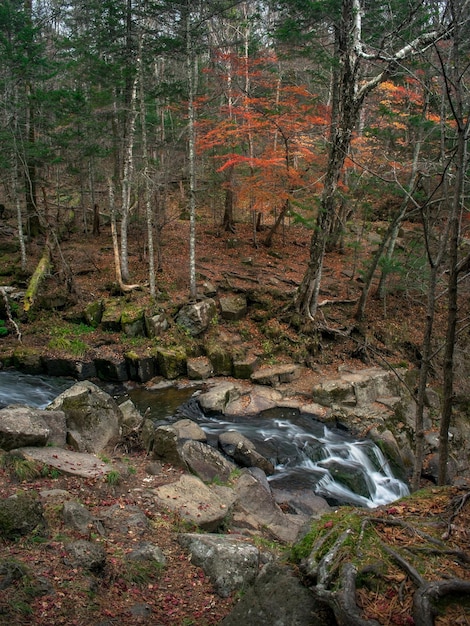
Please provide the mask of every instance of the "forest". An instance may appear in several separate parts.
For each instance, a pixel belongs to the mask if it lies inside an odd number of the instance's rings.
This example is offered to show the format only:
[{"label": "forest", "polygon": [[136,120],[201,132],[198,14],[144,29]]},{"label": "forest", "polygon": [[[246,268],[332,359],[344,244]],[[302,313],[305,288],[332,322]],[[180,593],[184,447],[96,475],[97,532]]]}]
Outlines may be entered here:
[{"label": "forest", "polygon": [[[250,312],[244,319],[226,322],[218,311],[207,331],[208,341],[215,337],[264,365],[300,363],[312,376],[300,385],[349,365],[378,366],[396,373],[413,398],[413,428],[404,419],[397,424],[414,441],[408,477],[413,497],[366,515],[333,511],[294,547],[289,559],[310,561],[318,597],[329,604],[340,624],[468,624],[468,599],[462,599],[439,621],[431,609],[434,600],[462,591],[468,597],[468,479],[470,207],[469,202],[470,0],[1,0],[0,11],[0,368],[15,364],[15,354],[81,358],[88,353],[146,355],[156,346],[202,355],[202,342],[174,323],[181,309],[224,293],[248,296]],[[166,625],[215,624],[229,614],[239,597],[215,601],[212,587],[175,543],[175,535],[185,529],[181,520],[152,509],[142,489],[138,499],[171,560],[165,576],[128,581],[120,570],[128,539],[116,538],[114,559],[99,582],[70,567],[63,555],[58,507],[51,508],[57,534],[46,541],[38,535],[2,545],[0,616],[13,625],[31,621],[31,605],[38,624],[92,623],[150,623],[148,613],[126,614],[133,600],[140,611],[146,607]],[[125,510],[137,481],[175,480],[179,470],[165,468],[149,478],[148,457],[140,450],[120,485],[43,474],[19,485],[29,491],[62,485],[93,510],[104,502]],[[120,330],[98,328],[82,311],[104,301],[160,319],[162,335],[131,336]],[[30,590],[24,572],[7,568],[20,554],[28,564],[41,553],[41,567],[52,567],[59,594]],[[359,559],[340,570],[337,557],[348,544],[353,516]],[[451,437],[459,440],[468,457],[457,459],[466,469],[452,485]],[[7,501],[19,483],[0,462],[0,501]],[[431,491],[422,492],[431,437],[437,452]],[[466,427],[454,428],[457,413]]]},{"label": "forest", "polygon": [[[0,134],[1,220],[13,225],[13,237],[18,243],[18,263],[28,278],[22,311],[26,314],[35,306],[42,279],[54,268],[64,292],[74,293],[77,278],[61,246],[73,230],[90,243],[109,227],[112,241],[114,279],[122,294],[143,288],[149,305],[158,299],[165,231],[175,220],[186,220],[188,259],[185,290],[188,302],[198,297],[198,225],[209,224],[227,241],[241,232],[255,249],[263,246],[274,253],[285,235],[286,225],[293,225],[310,239],[303,274],[289,307],[291,323],[311,334],[336,331],[324,320],[321,297],[325,257],[334,252],[360,253],[373,224],[380,221],[380,240],[361,268],[361,292],[349,315],[367,350],[365,324],[372,295],[384,304],[392,290],[403,289],[422,305],[423,330],[419,348],[419,375],[416,387],[416,465],[413,481],[417,487],[423,451],[423,416],[428,379],[439,371],[443,402],[440,424],[440,483],[446,483],[447,440],[455,392],[455,345],[467,328],[463,302],[470,264],[468,241],[468,177],[470,12],[468,0],[393,0],[385,4],[357,0],[199,1],[109,0],[4,0],[0,7]],[[136,245],[147,266],[147,277],[135,284],[131,245]],[[412,224],[415,238],[404,248],[399,237],[404,224]],[[0,328],[18,327],[8,305]],[[440,345],[436,345],[436,307],[439,311]]]}]

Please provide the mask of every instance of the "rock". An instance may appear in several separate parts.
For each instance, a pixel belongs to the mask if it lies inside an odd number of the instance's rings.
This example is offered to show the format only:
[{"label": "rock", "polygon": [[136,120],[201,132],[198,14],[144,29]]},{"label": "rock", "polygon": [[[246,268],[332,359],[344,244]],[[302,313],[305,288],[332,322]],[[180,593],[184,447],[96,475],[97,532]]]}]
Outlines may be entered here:
[{"label": "rock", "polygon": [[121,313],[121,327],[126,336],[133,337],[145,336],[144,310],[142,308],[127,306]]},{"label": "rock", "polygon": [[120,423],[122,419],[122,413],[113,398],[89,381],[83,381],[76,384],[58,396],[46,409],[51,410],[62,410],[66,416],[67,428],[71,431],[79,432],[81,443],[78,451],[82,452],[97,453],[101,452],[109,445],[113,444],[118,440],[120,433]]},{"label": "rock", "polygon": [[121,329],[121,317],[122,303],[118,300],[108,300],[103,303],[104,309],[102,313],[101,322],[101,326],[105,331],[114,332],[119,332]]},{"label": "rock", "polygon": [[180,376],[185,374],[187,369],[186,360],[186,355],[183,349],[176,349],[172,350],[158,347],[156,351],[156,357],[159,373],[167,379],[172,380],[177,378]]},{"label": "rock", "polygon": [[43,530],[45,527],[45,521],[43,513],[43,507],[38,497],[34,492],[30,493],[20,493],[14,495],[0,501],[0,537],[10,540],[14,539],[19,536],[24,536],[38,529]]},{"label": "rock", "polygon": [[83,312],[83,317],[86,323],[93,328],[97,328],[101,322],[104,308],[103,301],[100,300],[91,302],[86,306]]},{"label": "rock", "polygon": [[211,581],[217,594],[222,597],[228,597],[232,592],[246,588],[253,584],[258,573],[260,556],[258,548],[239,537],[209,534],[199,534],[185,533],[178,536],[178,542],[190,552],[192,563],[202,568]]},{"label": "rock", "polygon": [[236,465],[227,460],[221,453],[212,447],[202,442],[189,440],[185,442],[181,448],[181,458],[190,471],[206,482],[212,482],[216,480],[224,483],[228,481],[231,474],[236,468]]},{"label": "rock", "polygon": [[210,532],[215,532],[223,526],[232,509],[236,496],[233,490],[227,487],[214,486],[210,487],[197,477],[189,475],[182,475],[179,480],[173,483],[161,486],[153,490],[156,499],[163,506],[175,511],[186,521],[194,524],[203,530]]},{"label": "rock", "polygon": [[240,379],[250,379],[259,366],[259,358],[253,355],[249,355],[242,359],[234,360],[233,363],[233,374],[235,378]]},{"label": "rock", "polygon": [[125,434],[137,428],[142,424],[143,418],[139,411],[131,400],[128,399],[118,405],[121,411],[122,415],[120,422],[123,434]]},{"label": "rock", "polygon": [[46,372],[49,376],[62,377],[69,377],[77,379],[92,378],[96,377],[96,368],[93,361],[89,361],[83,362],[68,358],[50,357],[47,356],[43,358],[43,364]]},{"label": "rock", "polygon": [[215,385],[207,391],[200,394],[197,399],[202,410],[208,413],[224,413],[226,405],[238,398],[241,394],[240,390],[234,383],[228,382],[223,382]]},{"label": "rock", "polygon": [[336,624],[330,611],[316,601],[313,595],[300,581],[289,567],[275,562],[266,564],[252,587],[245,591],[231,613],[221,621],[220,626],[239,626],[243,624],[247,626],[310,626],[314,624],[325,626]]},{"label": "rock", "polygon": [[233,458],[236,463],[242,467],[259,467],[265,474],[270,475],[274,473],[274,466],[270,461],[257,452],[254,444],[246,437],[240,433],[234,430],[230,430],[219,435],[219,445],[225,454]]},{"label": "rock", "polygon": [[126,367],[129,375],[129,379],[135,381],[142,383],[149,381],[156,375],[156,364],[154,356],[141,356],[133,352],[129,352],[125,354]]},{"label": "rock", "polygon": [[45,446],[51,434],[51,428],[48,427],[41,410],[23,406],[10,406],[0,410],[0,448],[8,451],[19,447],[31,445],[36,446]]},{"label": "rock", "polygon": [[273,486],[272,491],[276,503],[282,507],[284,505],[297,514],[306,515],[310,518],[314,518],[319,517],[323,514],[331,510],[331,508],[325,499],[319,496],[315,495],[311,489],[298,489],[294,490],[282,489],[277,489]]},{"label": "rock", "polygon": [[181,308],[176,317],[176,321],[177,325],[182,327],[188,331],[191,336],[195,337],[203,333],[209,326],[216,315],[216,302],[211,298],[207,298],[195,303],[186,305]]},{"label": "rock", "polygon": [[205,350],[206,354],[210,361],[214,374],[218,376],[232,376],[233,360],[233,356],[231,347],[214,338],[212,338],[205,343]]},{"label": "rock", "polygon": [[234,489],[237,499],[234,511],[234,518],[241,522],[246,518],[256,521],[257,531],[265,527],[270,534],[278,540],[287,543],[293,543],[306,520],[305,516],[287,516],[276,503],[271,493],[266,491],[265,487],[248,471],[244,471],[235,484]]},{"label": "rock", "polygon": [[153,338],[157,337],[161,335],[168,329],[169,325],[168,321],[163,313],[159,313],[154,315],[145,317],[146,332],[149,338]]},{"label": "rock", "polygon": [[195,422],[189,419],[185,418],[177,421],[172,424],[172,426],[175,430],[177,434],[179,440],[191,440],[205,442],[207,441],[207,436],[204,430]]},{"label": "rock", "polygon": [[247,302],[245,297],[241,295],[228,295],[220,298],[219,302],[221,310],[221,317],[226,320],[236,321],[242,319],[247,314]]},{"label": "rock", "polygon": [[224,411],[225,415],[232,417],[239,415],[256,415],[265,411],[278,407],[283,398],[282,394],[277,390],[270,387],[266,387],[259,385],[253,386],[249,395],[234,397],[226,406]]},{"label": "rock", "polygon": [[153,457],[157,459],[177,466],[181,466],[181,460],[179,450],[179,443],[177,431],[171,425],[164,425],[155,429],[153,433],[152,443]]},{"label": "rock", "polygon": [[88,509],[83,505],[77,502],[71,501],[65,501],[62,512],[65,525],[84,534],[89,530],[89,526],[93,519]]},{"label": "rock", "polygon": [[361,467],[354,468],[350,463],[346,465],[332,458],[319,463],[319,466],[323,467],[328,470],[335,481],[340,483],[355,494],[362,496],[370,500],[371,496],[368,483]]},{"label": "rock", "polygon": [[109,358],[96,358],[94,361],[97,377],[104,381],[125,382],[129,377],[125,358],[115,357],[111,357]]},{"label": "rock", "polygon": [[103,462],[93,454],[81,453],[69,450],[51,447],[22,447],[10,452],[27,460],[33,460],[43,464],[57,469],[66,474],[81,476],[85,478],[94,478],[103,477],[113,470],[112,466]]},{"label": "rock", "polygon": [[13,351],[11,365],[16,369],[27,374],[36,375],[44,373],[44,369],[41,351],[33,348],[18,347]]},{"label": "rock", "polygon": [[146,515],[138,506],[132,505],[126,505],[116,504],[101,510],[99,519],[105,529],[129,534],[134,537],[137,535],[144,535],[148,531],[149,521]]},{"label": "rock", "polygon": [[251,379],[254,384],[274,386],[274,387],[280,384],[288,383],[299,378],[301,371],[300,365],[292,364],[284,364],[280,365],[264,368],[258,370],[252,374]]},{"label": "rock", "polygon": [[71,543],[64,547],[71,558],[74,565],[81,567],[93,573],[99,573],[104,569],[106,562],[106,554],[103,546],[94,542],[83,540],[79,540]]},{"label": "rock", "polygon": [[126,560],[131,561],[145,561],[153,563],[159,567],[163,568],[166,564],[166,559],[161,549],[156,545],[149,542],[143,542],[138,544],[131,552],[126,555]]},{"label": "rock", "polygon": [[201,357],[187,358],[187,374],[189,379],[194,380],[204,380],[208,378],[213,375],[213,370],[212,365],[210,361],[207,357],[203,356]]}]

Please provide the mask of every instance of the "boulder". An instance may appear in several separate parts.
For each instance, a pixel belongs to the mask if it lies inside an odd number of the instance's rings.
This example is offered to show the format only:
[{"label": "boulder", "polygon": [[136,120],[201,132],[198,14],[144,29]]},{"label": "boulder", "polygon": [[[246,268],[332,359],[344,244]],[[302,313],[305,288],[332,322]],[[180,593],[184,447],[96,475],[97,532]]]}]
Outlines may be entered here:
[{"label": "boulder", "polygon": [[276,503],[271,493],[266,490],[264,485],[252,474],[245,470],[237,480],[234,489],[237,498],[233,516],[233,523],[235,527],[248,523],[247,529],[255,532],[264,529],[277,540],[287,543],[293,543],[297,537],[300,530],[308,518],[302,515],[286,515]]},{"label": "boulder", "polygon": [[127,381],[129,377],[125,358],[115,357],[103,358],[95,358],[94,363],[96,370],[96,374],[98,378],[104,381],[109,381],[122,382]]},{"label": "boulder", "polygon": [[44,530],[45,525],[45,521],[43,513],[43,507],[38,497],[34,492],[28,493],[21,492],[0,501],[0,537],[11,540],[17,537],[26,535],[38,529]]},{"label": "boulder", "polygon": [[166,564],[166,559],[161,549],[156,545],[150,542],[144,542],[138,543],[134,549],[125,556],[126,560],[130,562],[143,562],[152,563],[159,568],[163,568]]},{"label": "boulder", "polygon": [[94,328],[98,327],[101,322],[103,314],[104,307],[103,302],[100,300],[91,302],[86,306],[83,312],[83,317],[86,323],[90,326]]},{"label": "boulder", "polygon": [[207,436],[204,430],[195,422],[187,418],[183,418],[173,423],[172,426],[176,431],[179,440],[191,440],[203,442],[207,442]]},{"label": "boulder", "polygon": [[145,336],[144,310],[141,308],[128,306],[121,313],[121,327],[126,336],[133,337]]},{"label": "boulder", "polygon": [[183,306],[178,313],[175,320],[178,326],[182,327],[189,332],[191,336],[195,337],[203,333],[209,326],[215,317],[217,312],[215,301],[211,298],[207,298],[197,302]]},{"label": "boulder", "polygon": [[182,519],[197,526],[203,530],[210,532],[215,532],[226,524],[226,519],[230,515],[236,496],[231,488],[214,485],[209,487],[200,479],[194,476],[184,474],[176,482],[158,487],[152,491],[160,505],[178,513]]},{"label": "boulder", "polygon": [[187,369],[186,360],[186,355],[183,349],[169,349],[158,347],[156,351],[156,357],[159,373],[168,380],[173,380],[185,374]]},{"label": "boulder", "polygon": [[254,384],[274,386],[274,387],[280,384],[291,382],[299,377],[301,373],[301,366],[294,364],[283,364],[279,365],[263,368],[256,371],[252,374],[251,379]]},{"label": "boulder", "polygon": [[257,356],[253,355],[250,355],[243,358],[233,360],[233,374],[235,378],[240,379],[245,379],[249,380],[252,376],[259,366],[259,360]]},{"label": "boulder", "polygon": [[65,501],[62,514],[63,514],[64,524],[68,527],[78,531],[83,534],[89,531],[89,527],[93,519],[91,514],[85,506],[77,502],[71,501]]},{"label": "boulder", "polygon": [[[154,429],[151,444],[154,458],[180,467],[182,463],[179,450],[179,441],[177,432],[173,426],[168,425],[164,425]],[[149,445],[150,441],[146,443]]]},{"label": "boulder", "polygon": [[244,295],[228,295],[220,298],[219,302],[221,310],[221,317],[226,320],[235,321],[242,319],[247,314],[247,301]]},{"label": "boulder", "polygon": [[101,321],[101,325],[103,330],[111,332],[119,332],[121,329],[121,319],[122,303],[118,300],[108,300],[104,302],[104,308],[102,314]]},{"label": "boulder", "polygon": [[[48,426],[45,416],[46,412],[41,410],[28,407],[14,405],[0,410],[0,448],[7,451],[24,446],[45,446],[48,442],[52,435],[52,427]],[[64,427],[65,425],[65,415],[59,412],[62,417]],[[57,411],[53,418],[57,417]],[[65,436],[65,429],[63,432]]]},{"label": "boulder", "polygon": [[102,545],[95,542],[84,540],[78,540],[66,545],[65,548],[74,565],[94,573],[99,573],[103,571],[106,563],[106,555],[104,547]]},{"label": "boulder", "polygon": [[231,402],[240,397],[241,393],[239,388],[236,384],[229,382],[222,382],[213,386],[207,391],[200,394],[197,399],[202,410],[208,413],[224,413],[226,406]]},{"label": "boulder", "polygon": [[270,461],[257,452],[254,444],[246,437],[240,433],[234,430],[230,430],[219,435],[219,445],[225,454],[233,458],[236,463],[242,467],[257,467],[264,471],[268,476],[274,473],[274,466]]},{"label": "boulder", "polygon": [[187,374],[189,379],[194,380],[204,380],[208,378],[213,375],[213,370],[212,365],[209,359],[204,356],[199,357],[187,358]]},{"label": "boulder", "polygon": [[155,376],[156,372],[156,367],[155,358],[152,356],[145,356],[139,355],[133,352],[129,352],[125,354],[126,366],[130,380],[136,381],[142,383],[147,382]]},{"label": "boulder", "polygon": [[232,592],[245,589],[254,583],[259,569],[260,554],[258,549],[241,537],[212,534],[203,534],[185,533],[178,536],[179,543],[188,550],[191,556],[191,562],[202,568],[211,581],[217,594],[222,597],[228,597]]},{"label": "boulder", "polygon": [[139,411],[131,400],[129,398],[123,402],[119,404],[119,409],[121,410],[122,416],[120,423],[122,430],[122,432],[124,435],[137,428],[142,424],[143,418]]},{"label": "boulder", "polygon": [[265,565],[253,586],[246,590],[230,614],[221,621],[220,626],[239,626],[243,623],[247,626],[310,626],[314,624],[325,626],[332,625],[336,623],[330,610],[321,605],[307,588],[303,586],[292,570],[287,566],[275,562]]},{"label": "boulder", "polygon": [[149,338],[153,338],[157,337],[161,335],[168,329],[169,325],[168,321],[164,314],[158,313],[159,314],[145,316],[145,322],[146,332]]},{"label": "boulder", "polygon": [[76,384],[58,396],[53,402],[48,405],[47,410],[61,410],[65,413],[68,430],[78,432],[80,444],[78,451],[82,452],[97,453],[101,452],[109,445],[113,444],[118,440],[120,433],[120,423],[122,419],[122,413],[114,399],[94,384],[88,381],[83,381]]},{"label": "boulder", "polygon": [[206,482],[211,482],[215,480],[222,482],[227,482],[232,472],[236,469],[236,465],[227,460],[219,451],[208,445],[200,441],[187,440],[182,446],[180,452],[181,459],[190,471]]},{"label": "boulder", "polygon": [[224,410],[224,414],[231,417],[239,415],[256,415],[264,411],[278,407],[283,399],[281,392],[270,387],[265,387],[261,385],[254,385],[251,390],[250,395],[246,394],[242,397],[232,396],[226,405]]}]

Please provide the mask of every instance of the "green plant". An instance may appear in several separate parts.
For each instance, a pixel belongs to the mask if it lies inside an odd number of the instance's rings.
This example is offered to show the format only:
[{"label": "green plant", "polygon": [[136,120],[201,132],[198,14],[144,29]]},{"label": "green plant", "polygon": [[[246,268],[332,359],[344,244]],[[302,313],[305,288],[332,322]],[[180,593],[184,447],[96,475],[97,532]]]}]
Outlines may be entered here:
[{"label": "green plant", "polygon": [[34,461],[25,459],[11,454],[4,454],[0,459],[1,466],[8,471],[10,475],[14,477],[21,482],[32,480],[41,476],[41,466]]},{"label": "green plant", "polygon": [[120,473],[116,470],[112,470],[107,474],[106,478],[106,482],[110,485],[114,486],[119,484],[121,477]]},{"label": "green plant", "polygon": [[8,329],[7,329],[5,321],[2,319],[0,319],[0,337],[8,334]]}]

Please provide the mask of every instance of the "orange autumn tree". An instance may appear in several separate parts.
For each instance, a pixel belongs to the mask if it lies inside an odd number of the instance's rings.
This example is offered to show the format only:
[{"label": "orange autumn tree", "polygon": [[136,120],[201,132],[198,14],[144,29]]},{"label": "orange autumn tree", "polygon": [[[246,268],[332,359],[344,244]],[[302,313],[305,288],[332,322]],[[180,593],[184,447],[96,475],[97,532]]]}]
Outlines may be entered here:
[{"label": "orange autumn tree", "polygon": [[[226,175],[224,186],[228,194],[237,198],[238,207],[252,212],[258,222],[269,214],[274,215],[274,221],[264,241],[265,245],[271,245],[273,237],[287,214],[293,209],[311,201],[320,184],[321,170],[325,154],[323,131],[329,122],[326,108],[321,106],[306,86],[283,83],[275,57],[271,55],[261,57],[255,60],[232,55],[230,59],[231,81],[218,76],[219,84],[230,84],[230,91],[212,116],[207,115],[198,128],[198,148],[201,153],[210,153],[217,164],[217,172]],[[250,94],[240,86],[246,84],[247,70],[249,74]],[[219,69],[226,67],[226,58],[225,63],[220,65]],[[238,76],[240,81],[234,80]]]}]

